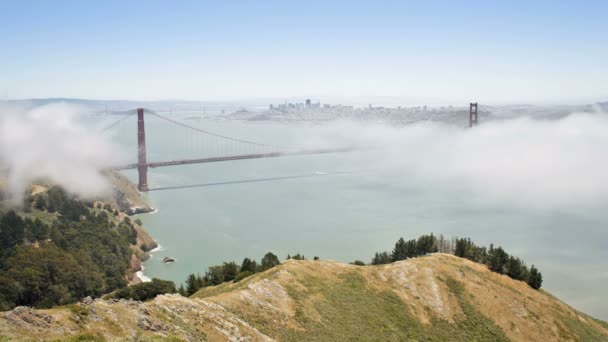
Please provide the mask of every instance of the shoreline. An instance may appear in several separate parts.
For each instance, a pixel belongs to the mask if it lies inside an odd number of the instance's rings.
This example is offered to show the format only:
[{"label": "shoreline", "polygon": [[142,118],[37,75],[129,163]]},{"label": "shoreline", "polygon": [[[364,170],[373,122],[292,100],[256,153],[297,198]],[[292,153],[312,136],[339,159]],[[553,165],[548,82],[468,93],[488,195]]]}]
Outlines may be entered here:
[{"label": "shoreline", "polygon": [[148,260],[152,259],[152,255],[157,252],[162,251],[163,249],[162,245],[161,245],[157,243],[157,247],[156,247],[146,253],[150,256],[147,259],[141,263],[140,270],[136,272],[134,276],[138,278],[140,281],[135,283],[147,282],[151,282],[151,278],[144,274],[145,269],[144,262],[148,261]]}]

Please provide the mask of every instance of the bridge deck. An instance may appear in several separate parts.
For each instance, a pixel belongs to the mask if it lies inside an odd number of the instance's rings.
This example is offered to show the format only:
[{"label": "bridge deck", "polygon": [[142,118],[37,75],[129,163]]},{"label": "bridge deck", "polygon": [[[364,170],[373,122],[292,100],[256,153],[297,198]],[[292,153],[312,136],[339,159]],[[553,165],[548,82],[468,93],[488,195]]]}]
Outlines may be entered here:
[{"label": "bridge deck", "polygon": [[[285,156],[307,155],[320,154],[324,154],[344,152],[349,152],[355,150],[349,147],[348,148],[328,149],[323,149],[305,150],[290,152],[276,152],[256,154],[235,155],[229,156],[215,157],[192,159],[147,163],[146,165],[151,168],[173,166],[180,165],[205,163],[240,160],[250,159],[269,158]],[[135,163],[133,164],[129,164],[111,168],[115,170],[137,169],[139,164]]]}]

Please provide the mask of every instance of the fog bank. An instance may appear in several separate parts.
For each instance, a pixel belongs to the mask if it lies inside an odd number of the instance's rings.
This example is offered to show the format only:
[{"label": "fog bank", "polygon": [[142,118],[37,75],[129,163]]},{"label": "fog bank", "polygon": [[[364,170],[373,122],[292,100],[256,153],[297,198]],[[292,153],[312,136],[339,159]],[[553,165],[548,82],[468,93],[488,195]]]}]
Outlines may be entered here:
[{"label": "fog bank", "polygon": [[605,206],[608,195],[608,118],[605,114],[573,114],[558,120],[537,120],[528,117],[488,122],[471,129],[463,129],[439,123],[426,122],[397,128],[383,125],[362,125],[351,123],[331,125],[320,137],[310,140],[311,145],[320,143],[334,145],[354,144],[363,148],[372,147],[361,159],[363,169],[377,169],[394,173],[396,181],[406,185],[468,191],[472,200],[507,202],[511,205],[549,209],[560,209]]},{"label": "fog bank", "polygon": [[59,103],[30,108],[11,106],[0,107],[0,168],[8,169],[8,191],[18,198],[31,182],[40,179],[46,179],[62,186],[68,191],[86,197],[101,195],[110,190],[107,180],[98,172],[108,166],[120,164],[122,158],[120,149],[104,139],[95,129],[87,128],[80,119],[79,114],[85,110],[81,107]]}]

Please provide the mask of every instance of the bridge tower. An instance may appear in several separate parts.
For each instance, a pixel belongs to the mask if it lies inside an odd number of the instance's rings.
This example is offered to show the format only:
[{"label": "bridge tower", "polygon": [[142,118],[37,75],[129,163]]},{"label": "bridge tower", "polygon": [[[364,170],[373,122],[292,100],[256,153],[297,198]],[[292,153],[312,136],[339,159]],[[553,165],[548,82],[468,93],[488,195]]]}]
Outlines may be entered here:
[{"label": "bridge tower", "polygon": [[470,103],[469,120],[469,127],[472,127],[477,125],[478,123],[478,103]]},{"label": "bridge tower", "polygon": [[139,178],[138,187],[139,191],[144,192],[148,191],[147,176],[148,166],[146,158],[146,145],[145,136],[144,113],[144,108],[137,108],[138,120],[138,168]]}]

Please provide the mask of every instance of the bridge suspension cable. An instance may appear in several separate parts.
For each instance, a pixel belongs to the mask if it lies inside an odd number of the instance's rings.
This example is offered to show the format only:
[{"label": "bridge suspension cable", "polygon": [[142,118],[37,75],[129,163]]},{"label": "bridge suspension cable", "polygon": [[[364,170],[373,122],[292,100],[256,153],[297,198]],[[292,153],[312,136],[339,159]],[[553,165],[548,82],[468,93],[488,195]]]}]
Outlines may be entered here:
[{"label": "bridge suspension cable", "polygon": [[184,127],[192,130],[198,132],[225,139],[237,142],[259,146],[268,147],[279,147],[272,145],[266,144],[245,140],[240,139],[227,136],[215,133],[202,129],[191,126],[185,124],[169,118],[163,116],[155,112],[151,111],[147,113],[166,121],[167,121],[176,125]]},{"label": "bridge suspension cable", "polygon": [[[300,155],[321,154],[352,151],[352,148],[317,149],[306,150],[282,147],[232,137],[189,125],[171,118],[163,116],[153,111],[141,108],[136,111],[127,111],[124,117],[105,127],[103,131],[112,133],[115,140],[131,143],[138,142],[136,151],[137,161],[130,164],[112,167],[117,170],[137,168],[139,172],[139,191],[148,191],[147,178],[147,171],[149,167],[157,167],[238,160]],[[129,123],[128,118],[133,117],[137,113],[137,127],[133,122]],[[169,126],[177,128],[176,132],[170,132]],[[148,120],[144,120],[144,113],[148,114]]]},{"label": "bridge suspension cable", "polygon": [[102,128],[101,131],[104,132],[108,131],[116,127],[124,121],[134,115],[137,112],[134,110],[127,112],[125,116],[120,119]]}]

